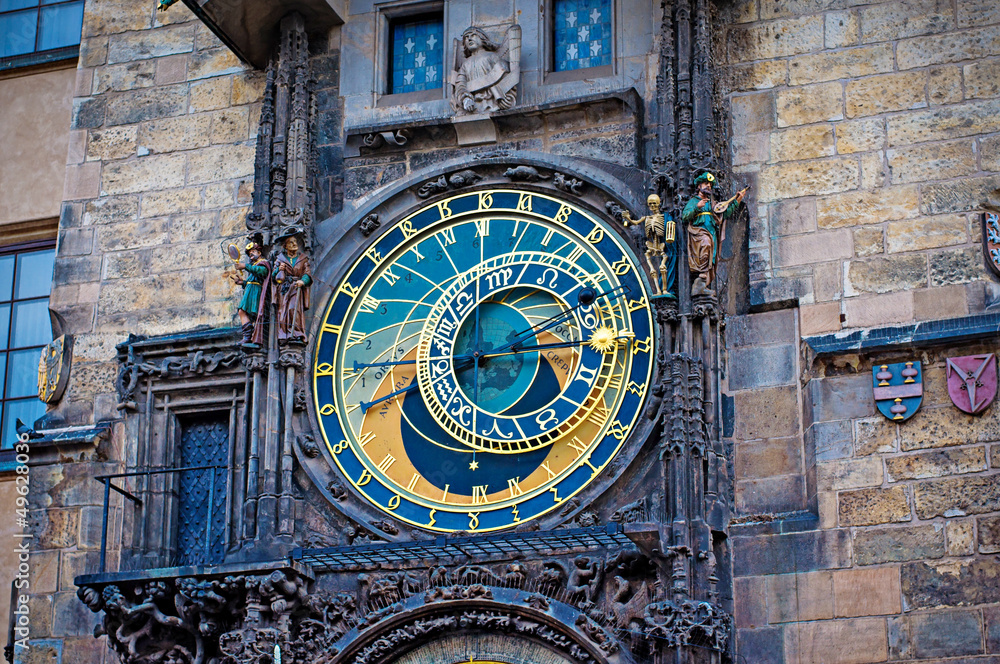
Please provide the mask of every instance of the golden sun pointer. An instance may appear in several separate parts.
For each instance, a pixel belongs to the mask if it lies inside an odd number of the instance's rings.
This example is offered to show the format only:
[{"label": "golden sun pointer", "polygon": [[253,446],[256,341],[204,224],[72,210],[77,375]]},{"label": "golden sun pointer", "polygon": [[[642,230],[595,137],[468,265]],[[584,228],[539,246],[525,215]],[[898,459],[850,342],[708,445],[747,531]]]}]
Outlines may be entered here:
[{"label": "golden sun pointer", "polygon": [[589,342],[590,347],[597,352],[606,353],[610,352],[616,346],[617,336],[614,330],[606,326],[601,326],[596,329],[592,335]]}]

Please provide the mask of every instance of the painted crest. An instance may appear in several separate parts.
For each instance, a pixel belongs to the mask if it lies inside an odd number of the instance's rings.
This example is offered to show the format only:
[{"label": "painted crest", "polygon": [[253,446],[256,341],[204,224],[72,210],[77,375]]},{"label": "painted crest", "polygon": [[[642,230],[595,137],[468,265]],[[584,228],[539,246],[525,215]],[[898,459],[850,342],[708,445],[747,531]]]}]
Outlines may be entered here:
[{"label": "painted crest", "polygon": [[50,342],[43,350],[39,360],[38,373],[38,398],[46,403],[55,403],[60,399],[67,385],[70,369],[70,363],[73,339],[71,335],[63,335]]},{"label": "painted crest", "polygon": [[984,212],[982,215],[982,238],[984,254],[987,266],[997,275],[1000,276],[1000,214],[993,212]]},{"label": "painted crest", "polygon": [[916,361],[902,363],[873,365],[873,394],[878,410],[887,418],[899,422],[909,419],[921,406],[923,391],[921,363]]},{"label": "painted crest", "polygon": [[995,354],[985,354],[950,358],[946,359],[948,392],[954,404],[961,410],[970,414],[978,414],[984,411],[995,399],[997,392],[997,368]]}]

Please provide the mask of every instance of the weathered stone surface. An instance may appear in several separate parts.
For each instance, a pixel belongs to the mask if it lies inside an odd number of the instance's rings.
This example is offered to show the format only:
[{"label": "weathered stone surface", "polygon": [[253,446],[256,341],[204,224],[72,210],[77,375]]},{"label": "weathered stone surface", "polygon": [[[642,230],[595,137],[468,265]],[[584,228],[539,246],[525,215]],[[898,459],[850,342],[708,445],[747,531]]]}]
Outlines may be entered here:
[{"label": "weathered stone surface", "polygon": [[823,46],[823,19],[821,15],[781,20],[749,26],[738,26],[729,30],[727,48],[730,62],[745,62],[755,60],[763,60],[821,50]]},{"label": "weathered stone surface", "polygon": [[994,133],[1000,130],[1000,100],[992,99],[934,108],[926,111],[901,114],[887,117],[887,132],[889,145],[893,146],[910,144],[924,141],[959,138],[973,135]]},{"label": "weathered stone surface", "polygon": [[138,215],[138,196],[117,196],[94,199],[87,202],[83,216],[84,224],[91,225],[115,224],[125,221],[134,221]]},{"label": "weathered stone surface", "polygon": [[732,97],[730,101],[733,122],[741,127],[741,134],[748,134],[770,130],[774,128],[774,96],[772,92],[762,92]]},{"label": "weathered stone surface", "polygon": [[1000,607],[995,606],[993,607],[984,607],[983,611],[986,635],[986,652],[991,653],[1000,653]]},{"label": "weathered stone surface", "polygon": [[985,447],[958,449],[946,449],[929,452],[899,456],[885,459],[889,482],[911,479],[918,479],[976,472],[986,470]]},{"label": "weathered stone surface", "polygon": [[847,82],[846,87],[846,113],[849,118],[868,116],[894,111],[909,110],[926,107],[926,78],[923,72],[904,74],[889,74]]},{"label": "weathered stone surface", "polygon": [[996,476],[971,476],[973,477],[945,479],[922,482],[914,485],[914,500],[918,518],[927,519],[939,516],[961,516],[973,514],[982,514],[1000,510],[1000,483]]},{"label": "weathered stone surface", "polygon": [[940,606],[967,606],[1000,602],[1000,566],[990,556],[967,561],[935,563],[915,562],[904,564],[901,569],[901,583],[906,609],[910,610]]},{"label": "weathered stone surface", "polygon": [[111,127],[91,132],[86,155],[86,160],[104,160],[123,159],[135,154],[137,129],[134,125],[124,127]]},{"label": "weathered stone surface", "polygon": [[194,25],[188,24],[129,33],[112,35],[109,41],[108,54],[108,62],[111,64],[142,60],[193,51]]},{"label": "weathered stone surface", "polygon": [[884,229],[880,226],[873,226],[853,229],[853,238],[855,255],[859,257],[864,257],[884,253],[885,248],[884,237]]},{"label": "weathered stone surface", "polygon": [[921,526],[905,527],[892,527],[857,529],[854,538],[854,553],[856,565],[866,565],[913,560],[942,558],[945,554],[944,528],[939,524]]},{"label": "weathered stone surface", "polygon": [[896,47],[897,64],[900,69],[910,69],[945,63],[979,59],[1000,54],[1000,32],[995,25],[925,37],[921,37],[900,41]]},{"label": "weathered stone surface", "polygon": [[940,143],[888,150],[886,154],[893,183],[921,182],[929,180],[952,178],[972,174],[978,170],[972,140],[960,140],[955,142]]},{"label": "weathered stone surface", "polygon": [[946,538],[947,552],[949,556],[961,556],[972,555],[975,551],[974,519],[966,519],[964,520],[950,520],[946,522]]},{"label": "weathered stone surface", "polygon": [[188,90],[186,84],[162,87],[138,89],[111,97],[107,105],[107,125],[132,124],[167,117],[181,115],[187,111]]},{"label": "weathered stone surface", "polygon": [[990,61],[976,62],[964,66],[963,71],[966,84],[966,95],[970,98],[991,98],[1000,96],[1000,61],[994,60]]},{"label": "weathered stone surface", "polygon": [[724,73],[726,89],[736,91],[765,90],[787,84],[788,70],[787,62],[783,60],[772,60],[738,65],[726,68]]},{"label": "weathered stone surface", "polygon": [[767,577],[767,622],[774,623],[829,619],[833,617],[833,573],[829,571],[821,571],[798,574],[784,574]]},{"label": "weathered stone surface", "polygon": [[150,27],[151,11],[136,10],[134,3],[129,0],[107,0],[106,2],[94,3],[84,11],[82,37],[106,36],[116,33],[135,30],[141,30]]},{"label": "weathered stone surface", "polygon": [[794,344],[798,342],[794,329],[794,312],[784,310],[737,316],[727,318],[726,339],[727,347],[734,348],[773,344]]},{"label": "weathered stone surface", "polygon": [[816,230],[816,204],[814,199],[794,199],[773,203],[770,207],[770,213],[771,233],[772,237],[803,233]]},{"label": "weathered stone surface", "polygon": [[918,254],[868,258],[863,260],[851,261],[846,277],[849,293],[884,293],[927,286],[927,256]]},{"label": "weathered stone surface", "polygon": [[782,627],[765,627],[758,629],[738,629],[737,634],[738,647],[741,652],[753,652],[757,661],[761,664],[784,664],[784,640]]},{"label": "weathered stone surface", "polygon": [[808,305],[802,304],[799,309],[800,315],[800,330],[803,336],[817,335],[826,332],[838,331],[841,327],[840,312],[840,304],[836,302],[827,302],[822,304]]},{"label": "weathered stone surface", "polygon": [[963,215],[942,215],[942,216],[890,222],[886,228],[887,248],[890,253],[919,250],[966,243],[969,239],[967,231],[967,221]]},{"label": "weathered stone surface", "polygon": [[889,187],[872,191],[858,191],[821,197],[816,200],[817,225],[821,228],[832,228],[879,223],[889,220],[895,220],[916,217],[920,212],[918,188],[912,184],[896,187]]},{"label": "weathered stone surface", "polygon": [[800,56],[789,61],[789,81],[791,85],[801,85],[841,79],[847,79],[889,72],[893,70],[893,52],[891,44],[886,43],[830,52],[826,51],[820,53]]},{"label": "weathered stone surface", "polygon": [[791,437],[798,433],[799,409],[795,386],[788,386],[739,392],[734,395],[736,412],[735,437],[742,440]]},{"label": "weathered stone surface", "polygon": [[138,145],[141,154],[156,153],[162,153],[208,146],[211,139],[211,129],[212,117],[207,114],[198,114],[158,120],[141,125],[138,138]]},{"label": "weathered stone surface", "polygon": [[201,208],[202,193],[199,188],[187,188],[182,189],[154,191],[146,193],[142,196],[141,205],[141,217],[145,218],[163,216],[172,214],[193,212]]},{"label": "weathered stone surface", "polygon": [[908,423],[912,426],[900,427],[900,444],[903,451],[987,442],[1000,439],[1000,423],[992,410],[979,417],[966,414],[950,405],[940,408],[921,408]]},{"label": "weathered stone surface", "polygon": [[211,77],[244,72],[247,66],[241,64],[235,54],[227,48],[215,49],[198,51],[190,57],[188,68],[188,80],[194,80]]},{"label": "weathered stone surface", "polygon": [[855,434],[854,451],[859,456],[865,456],[878,453],[895,452],[897,448],[897,425],[893,422],[880,415],[870,418],[858,419],[855,423]]},{"label": "weathered stone surface", "polygon": [[143,157],[133,160],[108,164],[104,166],[101,187],[101,195],[108,195],[158,190],[164,188],[179,187],[184,184],[184,170],[185,158],[181,155],[164,155]]},{"label": "weathered stone surface", "polygon": [[265,79],[263,72],[251,71],[245,71],[233,76],[232,84],[232,101],[233,105],[239,105],[253,103],[258,101],[262,98],[264,89]]},{"label": "weathered stone surface", "polygon": [[785,647],[786,661],[816,664],[865,664],[885,661],[888,655],[886,623],[884,619],[869,618],[798,623],[786,626],[785,637]]},{"label": "weathered stone surface", "polygon": [[801,444],[797,437],[737,443],[735,447],[735,461],[736,477],[741,480],[802,473]]},{"label": "weathered stone surface", "polygon": [[940,612],[918,613],[907,617],[908,645],[906,656],[920,659],[969,655],[982,653],[983,629],[978,611],[938,611]]},{"label": "weathered stone surface", "polygon": [[858,43],[859,17],[857,13],[852,11],[835,11],[824,14],[825,28],[825,45],[827,49],[834,49],[853,45]]},{"label": "weathered stone surface", "polygon": [[229,108],[215,113],[212,117],[211,140],[213,144],[225,144],[247,140],[249,133],[249,111],[245,108]]},{"label": "weathered stone surface", "polygon": [[137,222],[131,222],[113,226],[108,226],[101,228],[98,237],[98,246],[100,250],[105,252],[153,246],[168,243],[168,234],[165,223],[160,220],[142,220]]},{"label": "weathered stone surface", "polygon": [[918,0],[909,2],[890,2],[863,8],[861,12],[861,42],[871,42],[892,41],[905,38],[933,34],[953,29],[955,25],[955,19],[950,7],[938,0]]},{"label": "weathered stone surface", "polygon": [[231,77],[219,77],[191,83],[188,113],[194,113],[226,108],[230,105],[231,89]]},{"label": "weathered stone surface", "polygon": [[117,92],[140,88],[150,87],[154,84],[155,68],[155,63],[151,61],[142,61],[119,65],[111,65],[98,68],[94,75],[93,94],[97,95],[112,91]]},{"label": "weathered stone surface", "polygon": [[254,149],[253,145],[233,144],[234,145],[214,146],[198,151],[188,158],[188,184],[195,184],[227,179],[232,179],[252,175],[254,166]]},{"label": "weathered stone surface", "polygon": [[909,521],[911,517],[910,507],[905,489],[900,486],[887,489],[876,488],[842,491],[839,495],[839,521],[842,526],[874,525]]},{"label": "weathered stone surface", "polygon": [[828,158],[815,160],[800,164],[798,163],[767,165],[761,167],[759,201],[764,202],[794,198],[806,195],[822,195],[845,191],[859,187],[860,177],[857,161],[853,159]]},{"label": "weathered stone surface", "polygon": [[930,276],[930,286],[937,287],[952,284],[966,283],[980,279],[986,274],[982,263],[983,259],[980,247],[970,247],[968,248],[933,253],[929,256]]},{"label": "weathered stone surface", "polygon": [[844,119],[843,84],[836,82],[832,82],[792,88],[777,93],[776,103],[778,126],[782,127],[826,121],[835,121]]},{"label": "weathered stone surface", "polygon": [[849,530],[814,531],[754,537],[733,537],[734,573],[736,577],[793,573],[846,567],[850,566],[851,552],[851,542]]},{"label": "weathered stone surface", "polygon": [[818,422],[851,419],[873,415],[875,410],[874,404],[869,397],[871,390],[871,375],[860,375],[832,377],[811,380],[807,386],[812,412],[812,420]]},{"label": "weathered stone surface", "polygon": [[100,276],[100,256],[83,256],[77,257],[59,256],[54,265],[53,282],[59,285],[85,283],[98,280]]},{"label": "weathered stone surface", "polygon": [[53,608],[53,636],[83,636],[92,635],[93,629],[99,618],[90,611],[77,597],[75,592],[59,592],[52,596],[54,601]]},{"label": "weathered stone surface", "polygon": [[899,613],[901,609],[901,601],[899,569],[895,567],[876,568],[833,571],[833,592],[836,617],[857,617]]},{"label": "weathered stone surface", "polygon": [[833,130],[831,125],[810,125],[802,127],[796,127],[770,134],[770,162],[779,162],[809,159],[832,156],[835,152]]},{"label": "weathered stone surface", "polygon": [[807,506],[805,496],[804,477],[800,475],[781,475],[781,476],[747,479],[737,479],[735,484],[736,514],[745,515],[776,514],[804,510]]},{"label": "weathered stone surface", "polygon": [[49,508],[44,510],[33,510],[29,516],[29,527],[34,536],[33,541],[34,547],[40,550],[51,549],[60,549],[76,546],[79,533],[79,509],[59,509]]},{"label": "weathered stone surface", "polygon": [[783,267],[814,264],[825,260],[850,258],[854,255],[852,233],[847,229],[838,229],[834,230],[784,237],[776,239],[773,246],[774,265]]},{"label": "weathered stone surface", "polygon": [[882,484],[883,480],[882,464],[880,458],[869,458],[838,460],[827,462],[817,463],[817,490],[824,491],[863,487],[874,487]]},{"label": "weathered stone surface", "polygon": [[885,144],[885,121],[881,118],[866,118],[858,120],[840,122],[835,126],[836,138],[836,149],[838,154],[849,154],[883,148]]},{"label": "weathered stone surface", "polygon": [[928,96],[931,104],[944,104],[960,102],[963,98],[962,91],[962,72],[959,66],[943,66],[929,69],[928,88]]},{"label": "weathered stone surface", "polygon": [[1000,553],[1000,516],[992,516],[977,518],[978,542],[978,551],[985,554]]},{"label": "weathered stone surface", "polygon": [[735,580],[734,602],[735,606],[734,616],[737,627],[742,628],[751,628],[767,625],[767,605],[766,601],[768,577],[745,577]]}]

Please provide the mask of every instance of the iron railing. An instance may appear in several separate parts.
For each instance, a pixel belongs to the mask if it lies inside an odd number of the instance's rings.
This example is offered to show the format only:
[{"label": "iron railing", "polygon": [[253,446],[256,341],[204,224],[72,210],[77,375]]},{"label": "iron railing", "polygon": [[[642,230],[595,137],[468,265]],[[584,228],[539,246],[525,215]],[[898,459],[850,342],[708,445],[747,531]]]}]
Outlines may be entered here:
[{"label": "iron railing", "polygon": [[121,487],[116,485],[112,482],[117,479],[197,471],[213,471],[213,481],[209,483],[209,494],[206,506],[205,523],[205,552],[206,558],[210,558],[212,545],[212,513],[215,502],[215,474],[220,470],[227,470],[228,466],[220,465],[195,466],[139,471],[96,476],[95,479],[104,483],[104,490],[99,573],[106,573],[106,560],[110,494],[112,489],[132,502],[137,508],[143,506],[143,500]]}]

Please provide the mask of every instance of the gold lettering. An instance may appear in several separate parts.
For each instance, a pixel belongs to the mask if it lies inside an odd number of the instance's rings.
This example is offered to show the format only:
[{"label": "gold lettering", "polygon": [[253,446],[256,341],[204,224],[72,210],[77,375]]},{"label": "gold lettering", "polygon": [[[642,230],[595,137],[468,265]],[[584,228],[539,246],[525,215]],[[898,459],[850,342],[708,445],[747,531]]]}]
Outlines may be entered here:
[{"label": "gold lettering", "polygon": [[[521,193],[518,201],[516,209],[519,211],[523,211],[532,212],[533,195],[525,193]],[[515,231],[516,233],[516,226]]]},{"label": "gold lettering", "polygon": [[486,503],[486,497],[487,493],[488,485],[478,485],[473,487],[473,504],[481,504]]},{"label": "gold lettering", "polygon": [[437,203],[438,210],[441,215],[441,219],[446,219],[452,216],[452,212],[449,207],[447,201],[442,201]]},{"label": "gold lettering", "polygon": [[525,492],[519,486],[520,477],[515,478],[507,480],[511,498],[521,495]]},{"label": "gold lettering", "polygon": [[481,192],[479,195],[479,210],[488,209],[492,207],[493,203],[492,194],[489,192]]},{"label": "gold lettering", "polygon": [[386,473],[396,460],[395,457],[390,454],[386,454],[382,461],[376,466],[382,473]]},{"label": "gold lettering", "polygon": [[358,486],[363,486],[370,482],[372,478],[372,474],[366,469],[364,469],[357,483]]},{"label": "gold lettering", "polygon": [[410,481],[407,486],[407,490],[412,492],[420,478],[419,473],[414,473],[412,476]]},{"label": "gold lettering", "polygon": [[389,501],[387,506],[389,510],[395,510],[400,505],[401,497],[397,494],[392,497]]}]

